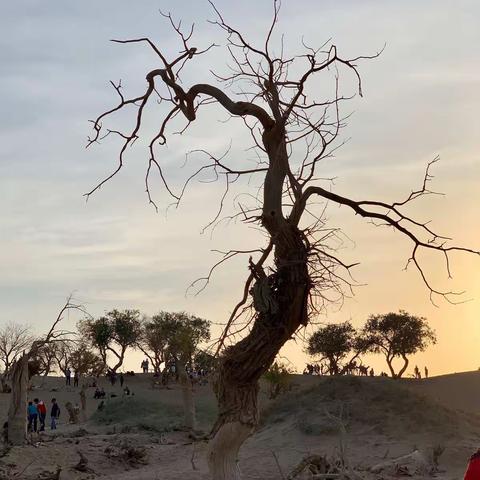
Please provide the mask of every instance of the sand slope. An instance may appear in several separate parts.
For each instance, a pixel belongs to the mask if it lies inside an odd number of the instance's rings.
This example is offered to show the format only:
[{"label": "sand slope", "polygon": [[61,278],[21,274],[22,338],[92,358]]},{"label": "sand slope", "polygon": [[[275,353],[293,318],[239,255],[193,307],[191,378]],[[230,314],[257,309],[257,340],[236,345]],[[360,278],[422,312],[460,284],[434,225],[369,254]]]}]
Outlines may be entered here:
[{"label": "sand slope", "polygon": [[[439,444],[446,448],[441,460],[442,473],[436,478],[461,479],[468,456],[476,448],[480,433],[480,419],[475,413],[480,391],[480,373],[470,372],[418,381],[408,380],[399,382],[381,378],[328,378],[293,375],[291,392],[271,401],[261,393],[262,423],[258,431],[247,442],[241,453],[241,468],[246,479],[277,480],[290,471],[305,455],[315,453],[337,458],[341,447],[345,449],[348,461],[366,479],[391,478],[368,473],[368,468],[382,460],[410,453],[416,447],[427,450]],[[0,459],[0,469],[6,478],[47,479],[47,471],[53,472],[61,466],[60,480],[93,478],[124,480],[187,479],[208,479],[204,442],[192,442],[185,433],[176,429],[181,423],[180,391],[175,384],[169,390],[152,388],[151,376],[138,375],[126,381],[136,396],[123,398],[119,386],[112,387],[103,381],[107,393],[117,395],[108,399],[106,411],[96,413],[98,401],[92,399],[93,389],[89,390],[87,421],[79,425],[65,425],[66,408],[62,409],[62,421],[57,432],[31,438],[33,444],[25,447],[15,447]],[[36,387],[30,395],[49,401],[54,395],[62,407],[66,401],[79,402],[79,389],[64,386],[62,378],[34,379]],[[207,431],[216,416],[215,398],[209,386],[195,388],[200,428]],[[73,468],[79,461],[79,450],[88,458],[91,473],[79,472]],[[5,418],[8,404],[8,395],[0,395],[0,412]]]}]

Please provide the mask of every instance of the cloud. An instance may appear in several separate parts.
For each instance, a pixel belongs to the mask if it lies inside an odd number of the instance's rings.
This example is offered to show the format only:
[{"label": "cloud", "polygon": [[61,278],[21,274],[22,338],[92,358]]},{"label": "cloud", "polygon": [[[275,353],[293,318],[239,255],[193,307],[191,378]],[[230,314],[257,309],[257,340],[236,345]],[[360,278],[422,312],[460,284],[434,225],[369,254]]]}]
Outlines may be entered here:
[{"label": "cloud", "polygon": [[[0,49],[0,100],[3,114],[0,118],[0,295],[0,323],[16,318],[30,319],[41,332],[69,292],[75,291],[96,315],[109,308],[134,306],[150,313],[160,308],[193,310],[216,321],[224,320],[241,292],[247,259],[238,259],[217,273],[204,295],[185,297],[185,288],[219,257],[210,250],[255,246],[264,241],[262,235],[239,224],[220,227],[213,236],[199,234],[216,212],[221,189],[205,183],[192,183],[180,208],[163,212],[169,201],[158,178],[152,180],[152,189],[162,208],[158,215],[147,205],[145,193],[146,143],[141,140],[128,153],[123,171],[86,203],[83,195],[116,167],[119,143],[107,140],[85,151],[90,119],[117,101],[108,81],[122,79],[126,93],[136,95],[145,90],[145,72],[158,66],[157,58],[143,45],[112,45],[108,39],[151,36],[173,55],[179,44],[158,14],[158,1],[148,0],[139,5],[119,0],[73,2],[29,0],[2,6]],[[440,152],[442,158],[436,180],[449,199],[420,203],[416,212],[423,218],[434,217],[443,231],[458,233],[462,241],[475,242],[478,237],[476,206],[478,202],[478,98],[479,60],[478,2],[466,1],[458,8],[448,1],[308,1],[284,2],[279,30],[285,33],[286,44],[300,48],[302,34],[308,43],[319,44],[331,37],[346,55],[371,54],[388,44],[379,59],[362,63],[365,98],[357,98],[345,109],[355,111],[343,136],[352,140],[320,169],[319,175],[338,177],[334,189],[354,197],[401,198],[420,180],[424,165]],[[334,207],[327,211],[332,223],[342,227],[357,242],[343,254],[363,263],[358,271],[359,281],[369,283],[335,318],[362,318],[370,311],[401,307],[428,311],[434,323],[444,314],[429,310],[427,296],[414,274],[401,274],[401,267],[408,252],[405,242],[389,231],[379,231],[353,217],[347,210]],[[232,143],[231,157],[233,166],[252,165],[253,154],[244,150],[249,140],[241,122],[222,123],[226,116],[218,107],[208,107],[185,135],[170,135],[168,145],[157,153],[176,192],[201,159],[193,156],[182,170],[178,168],[191,148],[206,148],[221,153]],[[268,25],[271,4],[224,2],[218,6],[257,44]],[[192,1],[186,5],[168,1],[161,4],[188,22],[197,19],[198,44],[224,43],[223,34],[203,20],[214,16],[205,3]],[[185,71],[183,82],[211,81],[210,68],[225,72],[226,51],[218,48]],[[163,107],[152,105],[143,134],[156,131]],[[438,325],[441,348],[446,351],[450,326]],[[260,178],[232,190],[256,192]],[[461,267],[459,275],[472,280],[473,263]],[[351,91],[355,83],[342,71],[343,89]],[[312,82],[312,92],[326,92],[325,81]],[[464,369],[471,356],[466,355],[449,368]],[[131,117],[118,116],[114,124],[131,125]],[[462,309],[465,324],[471,324],[474,312]],[[440,266],[432,266],[435,277],[441,278]],[[299,347],[291,353],[300,361],[302,355]],[[399,282],[390,288],[384,277]],[[226,208],[232,208],[233,194]]]}]

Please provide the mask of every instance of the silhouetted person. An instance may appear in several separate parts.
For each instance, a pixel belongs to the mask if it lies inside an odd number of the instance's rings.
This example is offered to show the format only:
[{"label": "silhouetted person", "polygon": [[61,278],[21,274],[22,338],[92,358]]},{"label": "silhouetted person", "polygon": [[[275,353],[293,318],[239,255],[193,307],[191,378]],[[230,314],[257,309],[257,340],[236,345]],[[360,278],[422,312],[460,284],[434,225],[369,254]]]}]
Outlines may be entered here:
[{"label": "silhouetted person", "polygon": [[419,369],[417,365],[416,365],[414,369],[414,377],[417,379],[421,379],[421,374]]},{"label": "silhouetted person", "polygon": [[427,367],[426,365],[424,369],[425,377],[426,378],[428,378],[429,372],[428,368]]},{"label": "silhouetted person", "polygon": [[51,417],[51,429],[54,430],[56,429],[56,424],[60,415],[60,409],[55,398],[52,398]]},{"label": "silhouetted person", "polygon": [[124,381],[124,377],[123,373],[120,373],[119,379],[120,381],[120,386],[123,387]]},{"label": "silhouetted person", "polygon": [[74,376],[74,387],[78,387],[79,381],[79,375],[78,371],[75,371]]},{"label": "silhouetted person", "polygon": [[373,377],[374,375],[374,370],[375,369],[371,368],[369,373],[370,377]]},{"label": "silhouetted person", "polygon": [[66,379],[66,386],[70,386],[71,384],[71,371],[68,367],[65,373]]}]

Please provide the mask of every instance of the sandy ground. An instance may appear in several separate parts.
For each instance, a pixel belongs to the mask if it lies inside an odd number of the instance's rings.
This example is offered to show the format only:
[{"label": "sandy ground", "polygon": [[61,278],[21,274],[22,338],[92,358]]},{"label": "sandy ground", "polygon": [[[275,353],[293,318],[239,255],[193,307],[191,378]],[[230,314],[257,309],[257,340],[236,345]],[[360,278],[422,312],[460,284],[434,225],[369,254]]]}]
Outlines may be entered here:
[{"label": "sandy ground", "polygon": [[[368,473],[368,468],[386,458],[392,458],[409,453],[416,448],[428,448],[441,443],[446,449],[441,458],[441,470],[436,479],[462,479],[467,457],[480,445],[480,419],[476,415],[480,398],[480,371],[432,378],[423,381],[405,380],[402,384],[410,390],[424,395],[426,399],[404,404],[385,397],[385,393],[371,396],[369,390],[376,389],[377,379],[361,378],[339,394],[347,397],[344,402],[352,411],[345,436],[335,431],[317,429],[324,411],[333,405],[331,386],[327,397],[318,396],[323,390],[317,388],[323,379],[318,377],[294,376],[292,392],[272,403],[261,393],[261,400],[265,421],[242,449],[240,463],[244,478],[252,480],[277,480],[287,473],[306,455],[315,453],[337,456],[341,445],[345,447],[348,460],[365,480],[395,478]],[[62,409],[62,417],[57,431],[31,437],[31,445],[13,448],[0,458],[0,468],[7,478],[49,480],[48,472],[54,472],[61,466],[60,480],[84,480],[92,478],[123,480],[204,480],[209,479],[205,459],[206,443],[192,442],[183,431],[150,432],[122,424],[122,418],[107,424],[101,424],[93,417],[99,402],[92,398],[94,389],[88,389],[87,420],[77,425],[66,425],[65,402],[80,403],[79,388],[66,387],[62,379],[50,377],[46,379],[35,378],[31,398],[40,397],[49,405],[52,397],[56,397]],[[101,382],[110,397],[108,403],[122,402],[124,410],[137,407],[139,402],[159,401],[163,406],[157,417],[171,415],[170,409],[180,409],[180,392],[176,384],[170,389],[152,388],[151,376],[137,375],[125,381],[136,396],[123,400],[120,386],[111,387],[105,380]],[[196,401],[209,415],[201,425],[205,431],[215,412],[215,399],[209,385],[195,388]],[[74,469],[80,458],[80,451],[88,459],[89,472],[80,472]],[[9,396],[4,394],[0,396],[0,413],[6,418]],[[436,411],[437,403],[449,408]],[[144,457],[136,458],[137,451],[144,451]]]}]

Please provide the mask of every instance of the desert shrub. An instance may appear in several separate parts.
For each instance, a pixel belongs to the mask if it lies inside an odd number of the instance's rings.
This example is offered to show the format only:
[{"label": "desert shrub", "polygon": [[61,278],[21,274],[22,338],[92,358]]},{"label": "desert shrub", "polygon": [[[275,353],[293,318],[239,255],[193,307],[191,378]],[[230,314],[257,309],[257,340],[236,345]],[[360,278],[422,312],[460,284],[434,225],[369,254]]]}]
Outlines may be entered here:
[{"label": "desert shrub", "polygon": [[[158,400],[143,399],[139,397],[125,397],[123,398],[116,398],[109,401],[102,410],[96,411],[92,417],[93,422],[100,425],[104,425],[119,426],[114,430],[124,432],[138,430],[147,431],[155,433],[163,433],[180,429],[183,421],[183,410],[181,405],[176,405],[168,404]],[[199,425],[203,428],[208,429],[213,423],[217,415],[216,406],[205,400],[197,401],[197,414]]]},{"label": "desert shrub", "polygon": [[320,381],[314,387],[287,394],[270,403],[262,412],[263,426],[285,422],[293,422],[298,430],[307,435],[327,435],[338,432],[338,426],[332,419],[341,417],[349,431],[369,429],[385,435],[393,434],[407,436],[416,431],[423,434],[428,433],[435,438],[446,440],[464,431],[471,431],[480,428],[479,417],[448,409],[429,398],[412,391],[401,384],[388,378],[369,378],[331,377]]},{"label": "desert shrub", "polygon": [[92,417],[92,421],[101,425],[113,425],[118,424],[124,427],[137,428],[141,430],[156,431],[160,433],[173,430],[180,425],[182,416],[182,410],[180,406],[174,406],[151,400],[134,398],[124,398],[114,399],[108,402],[102,410],[97,410]]},{"label": "desert shrub", "polygon": [[145,448],[141,446],[136,446],[127,441],[120,441],[119,443],[107,446],[104,452],[109,459],[117,460],[128,465],[128,466],[135,467],[146,464],[147,462],[147,453]]},{"label": "desert shrub", "polygon": [[275,362],[268,370],[263,377],[268,385],[268,390],[269,398],[272,399],[277,398],[280,394],[285,392],[289,390],[291,383],[291,373],[286,365],[278,362]]}]

